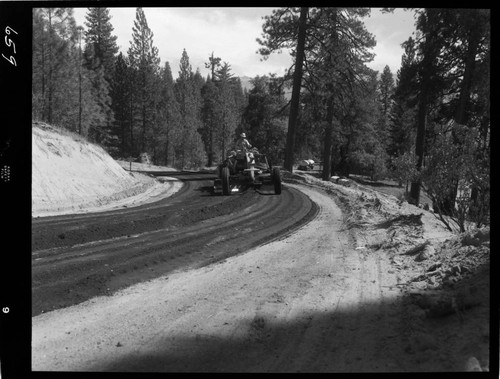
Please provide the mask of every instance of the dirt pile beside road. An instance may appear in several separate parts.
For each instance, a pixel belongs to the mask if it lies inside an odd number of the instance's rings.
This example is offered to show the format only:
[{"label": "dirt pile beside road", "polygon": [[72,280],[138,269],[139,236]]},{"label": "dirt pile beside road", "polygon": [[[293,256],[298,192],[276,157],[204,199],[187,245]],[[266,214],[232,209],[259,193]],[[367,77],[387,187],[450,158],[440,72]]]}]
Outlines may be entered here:
[{"label": "dirt pile beside road", "polygon": [[180,183],[169,182],[161,183],[151,177],[138,173],[128,172],[101,147],[91,143],[76,134],[62,130],[41,122],[32,122],[32,217],[69,213],[86,212],[112,206],[122,206],[130,202],[139,201],[138,197],[144,198],[151,197],[167,190],[174,192],[180,188]]},{"label": "dirt pile beside road", "polygon": [[350,181],[344,186],[320,180],[310,175],[285,173],[287,181],[320,187],[338,199],[344,213],[344,226],[349,232],[353,244],[368,254],[384,254],[389,257],[393,271],[397,276],[397,285],[404,298],[404,313],[407,327],[400,332],[408,337],[405,352],[408,358],[421,365],[424,371],[431,371],[442,362],[447,362],[449,371],[489,371],[490,327],[490,228],[472,229],[465,233],[457,234],[449,232],[433,213],[399,200],[395,197]]}]

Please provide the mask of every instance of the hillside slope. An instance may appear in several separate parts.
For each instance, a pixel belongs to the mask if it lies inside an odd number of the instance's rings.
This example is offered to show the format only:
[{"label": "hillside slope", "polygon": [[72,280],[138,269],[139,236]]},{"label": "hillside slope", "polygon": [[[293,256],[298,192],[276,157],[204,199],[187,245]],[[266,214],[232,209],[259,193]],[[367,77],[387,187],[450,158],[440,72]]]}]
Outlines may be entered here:
[{"label": "hillside slope", "polygon": [[174,180],[162,183],[153,178],[143,174],[128,172],[102,148],[68,132],[64,132],[44,123],[32,122],[32,216],[35,217],[69,213],[76,213],[101,210],[142,202],[150,201],[161,194],[168,195],[179,189],[181,184]]}]

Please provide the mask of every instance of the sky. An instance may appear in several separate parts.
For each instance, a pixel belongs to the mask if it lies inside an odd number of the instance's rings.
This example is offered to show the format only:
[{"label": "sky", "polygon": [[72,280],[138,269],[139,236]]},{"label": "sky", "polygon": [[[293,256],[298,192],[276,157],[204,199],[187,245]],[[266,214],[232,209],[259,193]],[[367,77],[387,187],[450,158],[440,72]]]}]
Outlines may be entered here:
[{"label": "sky", "polygon": [[[153,44],[158,48],[162,66],[168,61],[175,79],[178,75],[179,63],[184,48],[187,52],[193,71],[199,70],[204,78],[210,73],[205,65],[212,53],[229,64],[234,75],[253,77],[275,73],[281,76],[291,64],[291,58],[285,51],[281,54],[273,53],[265,62],[257,51],[260,46],[256,40],[262,36],[263,16],[272,14],[272,8],[243,7],[221,8],[186,8],[174,7],[153,8],[143,7],[149,28],[153,31]],[[397,8],[394,13],[382,14],[379,8],[372,8],[370,17],[364,19],[367,30],[375,36],[378,45],[372,50],[376,55],[375,60],[367,65],[381,73],[387,64],[394,75],[399,68],[403,51],[401,45],[415,31],[413,13]],[[120,50],[126,55],[132,38],[132,29],[137,8],[131,7],[126,8],[110,7],[111,20]],[[87,8],[74,8],[74,15],[77,25],[84,26]]]}]

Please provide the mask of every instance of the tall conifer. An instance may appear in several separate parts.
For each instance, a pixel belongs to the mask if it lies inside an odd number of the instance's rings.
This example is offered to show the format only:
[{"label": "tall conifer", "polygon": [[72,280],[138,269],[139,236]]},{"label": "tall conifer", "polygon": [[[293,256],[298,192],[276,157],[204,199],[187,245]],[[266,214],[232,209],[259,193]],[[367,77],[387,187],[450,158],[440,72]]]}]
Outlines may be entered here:
[{"label": "tall conifer", "polygon": [[113,74],[114,67],[118,51],[118,47],[116,41],[118,36],[112,35],[114,29],[110,21],[111,19],[108,8],[99,7],[89,8],[88,12],[85,16],[86,20],[85,24],[87,28],[84,33],[85,38],[87,66],[92,69],[96,69],[104,65],[104,76],[109,82]]},{"label": "tall conifer", "polygon": [[201,125],[201,110],[202,106],[201,97],[201,86],[200,78],[203,79],[199,73],[195,75],[192,70],[188,54],[184,48],[181,58],[179,75],[175,83],[175,92],[179,107],[181,126],[181,137],[176,147],[176,157],[178,157],[178,164],[180,168],[200,166],[205,163],[205,157],[206,155],[200,133]]},{"label": "tall conifer", "polygon": [[137,95],[137,101],[134,106],[134,117],[138,122],[140,128],[138,146],[141,152],[146,152],[149,144],[151,143],[151,130],[155,121],[155,108],[158,101],[159,88],[157,81],[159,70],[160,59],[158,55],[158,50],[153,44],[153,33],[149,27],[143,9],[139,7],[136,11],[136,18],[134,22],[132,38],[128,52],[128,56],[131,68],[135,71],[134,91]]}]

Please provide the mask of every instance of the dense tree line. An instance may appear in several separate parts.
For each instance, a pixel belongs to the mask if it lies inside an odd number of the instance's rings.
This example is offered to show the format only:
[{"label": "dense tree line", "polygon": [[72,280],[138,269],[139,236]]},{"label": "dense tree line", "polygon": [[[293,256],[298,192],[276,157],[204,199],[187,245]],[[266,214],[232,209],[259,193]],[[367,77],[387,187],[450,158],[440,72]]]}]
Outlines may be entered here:
[{"label": "dense tree line", "polygon": [[188,54],[184,49],[181,56],[178,77],[174,80],[169,62],[160,65],[159,51],[142,8],[137,8],[130,44],[126,54],[118,51],[108,8],[88,8],[85,26],[76,26],[72,8],[38,8],[33,10],[33,26],[32,117],[70,130],[85,136],[106,148],[112,156],[122,158],[137,157],[142,153],[147,153],[154,163],[182,168],[193,168],[216,164],[222,160],[235,139],[237,129],[242,131],[243,113],[247,102],[240,80],[232,74],[230,64],[212,56],[208,60],[213,63],[212,76],[204,80],[199,71],[193,72]]},{"label": "dense tree line", "polygon": [[[471,218],[479,225],[487,220],[489,209],[490,116],[489,112],[490,48],[490,11],[486,9],[431,9],[416,10],[418,36],[416,48],[417,56],[417,135],[415,151],[419,176],[412,184],[411,196],[418,203],[420,186],[424,187],[433,200],[434,204],[444,222],[449,222],[442,215],[450,216],[463,231],[465,227],[465,221]],[[443,153],[450,154],[443,158]]]},{"label": "dense tree line", "polygon": [[[388,66],[378,75],[365,65],[372,59],[370,49],[376,42],[364,27],[362,20],[371,10],[361,8],[280,8],[265,18],[260,52],[265,58],[274,52],[290,49],[294,62],[283,79],[300,97],[292,98],[288,134],[287,157],[308,155],[324,161],[323,179],[328,180],[332,174],[348,175],[354,173],[369,175],[373,179],[391,174],[401,183],[411,183],[408,199],[415,204],[419,204],[421,187],[430,196],[442,220],[451,228],[451,219],[464,231],[465,220],[474,220],[478,226],[489,217],[489,177],[490,126],[489,105],[490,11],[481,9],[414,9],[417,33],[403,44],[405,51],[395,84]],[[291,138],[289,133],[296,134],[300,138]],[[300,106],[294,107],[295,100]]]},{"label": "dense tree line", "polygon": [[[385,144],[389,126],[389,116],[392,103],[393,83],[387,81],[392,75],[387,66],[379,81],[377,73],[366,66],[374,58],[370,50],[375,44],[375,39],[365,28],[362,19],[370,14],[370,10],[365,8],[282,8],[265,18],[263,38],[258,40],[262,46],[260,53],[265,57],[272,53],[286,48],[291,50],[294,57],[294,63],[284,81],[293,82],[293,94],[300,94],[300,100],[292,97],[289,119],[296,118],[296,122],[289,121],[287,152],[288,157],[302,156],[306,154],[324,162],[323,177],[327,181],[334,172],[347,176],[353,171],[365,173],[374,178],[383,175],[386,168],[386,153]],[[299,102],[298,111],[293,106],[294,100]],[[295,134],[300,138],[291,138],[289,134]],[[301,71],[300,75],[296,75],[297,70]]]},{"label": "dense tree line", "polygon": [[[157,47],[142,8],[137,8],[129,49],[126,54],[118,51],[108,8],[88,8],[85,27],[75,25],[71,7],[34,9],[33,28],[33,117],[57,124],[84,135],[106,147],[114,157],[135,157],[147,151],[155,163],[182,167],[211,166],[223,159],[238,133],[245,131],[254,145],[269,154],[275,164],[282,164],[286,155],[287,138],[297,133],[290,133],[289,109],[285,95],[286,81],[295,74],[295,81],[300,83],[303,76],[308,95],[299,99],[295,90],[295,121],[302,126],[296,131],[300,137],[299,150],[320,159],[327,150],[335,167],[348,175],[351,166],[360,167],[377,176],[381,159],[376,140],[385,140],[381,133],[368,144],[357,143],[362,139],[371,139],[360,130],[379,129],[377,101],[374,97],[366,102],[355,96],[377,92],[376,75],[363,64],[371,58],[367,50],[375,43],[372,37],[367,33],[359,19],[367,15],[367,9],[310,8],[302,11],[303,74],[299,75],[291,68],[289,76],[277,77],[272,75],[252,78],[252,90],[244,92],[239,78],[232,74],[230,64],[211,53],[206,64],[211,73],[206,79],[192,69],[187,52],[183,50],[177,79],[173,80],[172,69],[167,61],[161,67]],[[299,21],[300,10],[286,8],[271,17],[283,14],[282,22],[288,47],[294,45],[297,32],[294,24]],[[358,105],[369,103],[376,109],[366,112],[373,120],[363,120]],[[263,29],[279,40],[281,32],[274,33],[275,25],[267,21]],[[280,47],[276,44],[265,55]],[[325,132],[336,138],[324,138]],[[349,110],[350,116],[342,113]]]},{"label": "dense tree line", "polygon": [[[187,51],[182,52],[177,79],[173,78],[169,62],[160,65],[159,50],[142,8],[137,8],[129,49],[126,54],[118,51],[108,8],[88,8],[85,27],[75,25],[71,8],[42,8],[33,10],[33,118],[56,124],[86,136],[104,146],[115,157],[135,157],[146,151],[155,163],[183,168],[215,165],[223,160],[238,134],[245,130],[252,144],[270,156],[272,162],[291,171],[297,159],[312,158],[323,163],[322,178],[328,181],[331,175],[363,174],[375,179],[391,176],[407,186],[408,200],[418,204],[422,188],[431,197],[439,214],[455,217],[462,229],[465,219],[475,218],[479,225],[489,214],[489,167],[490,133],[489,99],[490,61],[490,12],[482,9],[409,9],[415,16],[416,34],[403,43],[404,53],[395,76],[387,65],[381,73],[368,68],[376,41],[364,26],[363,19],[371,14],[368,8],[290,7],[277,9],[264,18],[259,52],[264,60],[271,54],[285,49],[291,52],[293,63],[284,76],[271,75],[253,78],[251,90],[243,90],[240,79],[232,73],[231,65],[212,53],[205,64],[211,73],[205,78],[192,69]],[[458,213],[457,203],[464,204]]]}]

